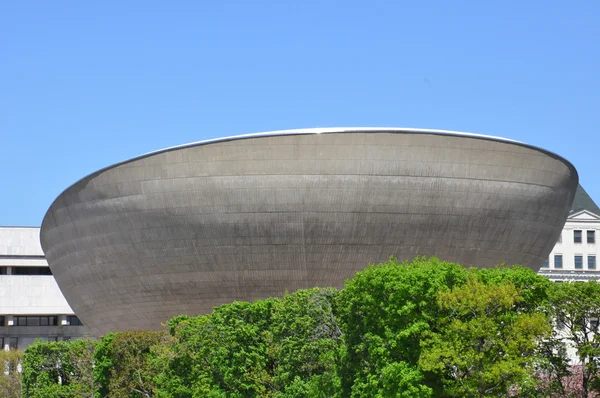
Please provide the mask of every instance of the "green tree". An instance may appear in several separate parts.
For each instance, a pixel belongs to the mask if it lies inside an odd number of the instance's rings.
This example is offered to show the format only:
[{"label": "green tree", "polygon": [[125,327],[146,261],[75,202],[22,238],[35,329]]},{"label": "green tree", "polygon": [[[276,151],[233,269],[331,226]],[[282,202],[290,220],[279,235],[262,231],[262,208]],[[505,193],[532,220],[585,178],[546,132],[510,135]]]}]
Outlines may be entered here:
[{"label": "green tree", "polygon": [[0,396],[6,398],[20,398],[22,393],[22,385],[21,374],[18,370],[23,358],[23,351],[17,350],[12,350],[6,351],[0,348]]},{"label": "green tree", "polygon": [[[394,258],[384,264],[372,265],[348,281],[336,300],[337,316],[344,335],[340,371],[343,396],[389,396],[394,391],[393,396],[455,396],[491,394],[501,395],[536,383],[533,379],[536,349],[539,342],[549,331],[548,317],[541,311],[548,299],[549,281],[522,267],[503,267],[488,269],[466,269],[460,265],[441,261],[435,258],[418,258],[411,262],[398,263]],[[481,384],[474,384],[479,377],[488,378]],[[470,289],[475,289],[482,294],[476,295],[470,294]]]},{"label": "green tree", "polygon": [[95,398],[96,385],[94,378],[94,355],[97,342],[88,338],[84,339],[73,340],[68,343],[69,355],[69,359],[72,373],[70,377],[70,392],[71,396],[81,398]]},{"label": "green tree", "polygon": [[421,370],[436,375],[444,386],[444,395],[460,397],[505,397],[514,386],[525,386],[533,382],[532,377],[536,350],[539,341],[551,333],[551,326],[544,314],[514,311],[523,299],[522,292],[510,282],[496,285],[487,285],[481,282],[475,272],[471,272],[465,286],[456,286],[450,291],[439,291],[438,296],[438,304],[441,310],[436,327],[424,333],[421,345],[422,350],[419,365]]},{"label": "green tree", "polygon": [[157,348],[155,362],[158,372],[157,383],[160,397],[307,397],[332,397],[339,393],[339,380],[337,373],[342,334],[333,311],[333,303],[337,289],[309,289],[287,295],[282,299],[270,299],[249,303],[236,302],[218,307],[211,314],[197,317],[179,316],[169,321],[169,331],[171,338],[166,346]]},{"label": "green tree", "polygon": [[[528,269],[520,267],[470,269],[433,258],[418,258],[411,262],[400,263],[393,259],[384,264],[371,265],[347,282],[343,290],[315,288],[252,303],[236,302],[218,307],[210,314],[194,317],[182,315],[169,320],[166,332],[127,332],[108,334],[99,341],[36,343],[27,350],[23,362],[23,396],[38,398],[89,397],[94,392],[96,398],[197,398],[202,397],[225,398],[260,397],[284,398],[317,397],[394,397],[531,396],[546,397],[571,391],[563,385],[566,367],[563,342],[549,336],[551,314],[557,319],[569,319],[572,309],[556,312],[577,295],[551,291],[552,283]],[[589,355],[588,363],[595,361],[594,338],[579,331],[575,338],[590,343],[581,347],[581,355]],[[590,313],[572,315],[576,325],[597,315]],[[595,375],[598,371],[590,365],[587,370]]]},{"label": "green tree", "polygon": [[340,376],[344,396],[383,396],[383,390],[397,391],[396,396],[424,397],[438,394],[442,387],[427,379],[418,366],[421,348],[420,344],[423,333],[428,331],[437,323],[439,309],[437,303],[438,291],[466,283],[467,271],[459,265],[440,261],[436,259],[417,258],[412,262],[398,263],[394,258],[385,264],[371,265],[348,281],[336,300],[337,315],[344,335]]},{"label": "green tree", "polygon": [[93,379],[93,371],[94,363],[93,358],[96,342],[88,339],[81,340],[50,342],[36,341],[25,350],[23,361],[23,397],[40,398],[69,398],[94,397],[95,386]]},{"label": "green tree", "polygon": [[94,353],[94,371],[93,369],[94,380],[96,387],[95,394],[96,398],[104,398],[108,396],[109,392],[109,387],[110,377],[113,366],[112,345],[112,341],[115,337],[117,333],[108,333],[107,335],[103,336],[96,346]]},{"label": "green tree", "polygon": [[23,396],[27,398],[61,398],[70,396],[68,387],[73,370],[69,354],[69,342],[65,341],[51,342],[44,342],[38,339],[25,350],[23,362]]},{"label": "green tree", "polygon": [[298,397],[334,397],[339,389],[339,378],[337,372],[340,362],[340,351],[342,339],[342,333],[333,310],[333,301],[338,291],[332,288],[326,289],[315,288],[307,290],[301,290],[274,303],[272,322],[269,332],[272,336],[269,340],[269,352],[276,364],[274,371],[274,383],[281,397],[293,396]]},{"label": "green tree", "polygon": [[591,391],[600,391],[600,336],[598,322],[600,318],[600,284],[594,281],[589,282],[565,283],[555,284],[551,290],[549,308],[552,314],[559,332],[556,338],[569,344],[575,348],[582,367],[581,374],[582,396],[588,397]]},{"label": "green tree", "polygon": [[523,389],[519,396],[528,397],[540,397],[573,398],[581,396],[574,388],[573,382],[577,375],[573,373],[569,361],[566,344],[562,339],[554,327],[551,334],[548,338],[540,340],[534,360],[535,362],[535,384],[528,389]]},{"label": "green tree", "polygon": [[490,268],[473,268],[469,271],[476,273],[479,280],[487,285],[493,285],[512,284],[520,291],[521,299],[515,303],[513,310],[517,312],[543,312],[548,314],[547,307],[550,291],[555,284],[546,278],[539,275],[528,268],[517,265],[509,266],[501,266]]},{"label": "green tree", "polygon": [[161,352],[155,363],[159,364],[168,362],[162,358],[170,358],[166,367],[161,367],[157,378],[161,397],[204,397],[208,396],[247,397],[266,397],[274,395],[277,391],[272,379],[275,363],[268,353],[268,346],[270,335],[267,331],[271,324],[272,306],[275,298],[252,303],[236,302],[215,308],[212,314],[196,317],[180,316],[169,321],[169,332],[172,337],[170,350]]},{"label": "green tree", "polygon": [[152,363],[152,356],[153,348],[163,342],[164,332],[146,331],[129,331],[119,333],[109,334],[102,339],[95,352],[95,366],[94,373],[99,397],[118,398],[149,398],[156,395],[156,387],[155,383],[156,373]]}]

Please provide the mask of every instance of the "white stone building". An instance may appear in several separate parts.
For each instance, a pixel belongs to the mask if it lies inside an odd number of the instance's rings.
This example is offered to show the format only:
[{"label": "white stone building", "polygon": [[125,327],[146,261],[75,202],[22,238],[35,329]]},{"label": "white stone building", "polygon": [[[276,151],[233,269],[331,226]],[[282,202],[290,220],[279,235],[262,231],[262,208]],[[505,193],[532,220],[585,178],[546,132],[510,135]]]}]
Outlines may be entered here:
[{"label": "white stone building", "polygon": [[597,263],[600,259],[600,209],[583,188],[579,185],[571,211],[555,246],[539,272],[554,282],[600,280],[600,267]]},{"label": "white stone building", "polygon": [[63,296],[49,268],[40,244],[39,235],[39,228],[21,227],[0,227],[0,346],[5,349],[14,348],[24,349],[37,338],[44,340],[64,340],[85,336],[86,329],[75,315]]}]

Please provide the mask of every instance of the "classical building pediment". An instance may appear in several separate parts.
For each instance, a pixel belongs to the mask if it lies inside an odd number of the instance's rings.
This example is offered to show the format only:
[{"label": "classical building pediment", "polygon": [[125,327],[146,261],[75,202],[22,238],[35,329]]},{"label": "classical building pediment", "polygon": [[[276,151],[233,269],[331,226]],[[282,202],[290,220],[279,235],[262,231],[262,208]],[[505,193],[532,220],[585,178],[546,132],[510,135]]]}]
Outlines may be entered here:
[{"label": "classical building pediment", "polygon": [[567,219],[569,221],[600,221],[600,216],[590,211],[583,209],[585,210],[580,210],[569,215]]}]

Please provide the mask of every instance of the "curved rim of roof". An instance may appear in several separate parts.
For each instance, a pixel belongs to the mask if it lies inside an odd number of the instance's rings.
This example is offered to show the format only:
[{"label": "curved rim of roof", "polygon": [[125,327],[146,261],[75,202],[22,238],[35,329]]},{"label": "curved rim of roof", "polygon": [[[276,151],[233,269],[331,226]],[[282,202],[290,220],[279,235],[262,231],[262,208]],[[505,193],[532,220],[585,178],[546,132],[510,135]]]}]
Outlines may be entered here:
[{"label": "curved rim of roof", "polygon": [[412,128],[388,127],[328,127],[326,128],[309,128],[269,131],[216,138],[198,141],[156,150],[121,161],[105,167],[91,173],[81,178],[63,190],[54,200],[43,217],[41,229],[48,214],[58,199],[69,190],[80,183],[110,169],[155,155],[181,149],[218,143],[255,138],[281,136],[344,133],[384,133],[407,134],[417,134],[451,136],[457,137],[478,139],[499,142],[515,145],[535,150],[545,154],[562,162],[570,169],[572,174],[579,180],[578,172],[572,163],[563,157],[555,153],[537,146],[506,138],[473,133],[448,130]]}]

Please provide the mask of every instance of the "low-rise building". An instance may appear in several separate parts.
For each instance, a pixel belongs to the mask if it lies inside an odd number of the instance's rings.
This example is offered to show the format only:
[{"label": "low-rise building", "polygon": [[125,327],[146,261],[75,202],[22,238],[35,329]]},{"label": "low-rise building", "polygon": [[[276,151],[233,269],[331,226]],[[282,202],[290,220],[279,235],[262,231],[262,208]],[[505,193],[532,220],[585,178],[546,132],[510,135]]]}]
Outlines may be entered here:
[{"label": "low-rise building", "polygon": [[600,280],[600,267],[597,263],[600,258],[600,209],[583,188],[579,186],[569,215],[557,243],[539,271],[540,274],[555,282]]},{"label": "low-rise building", "polygon": [[5,349],[16,348],[24,349],[36,339],[49,340],[66,340],[85,336],[87,330],[75,315],[59,288],[49,268],[40,244],[39,235],[40,228],[26,227],[0,227],[0,347]]}]

